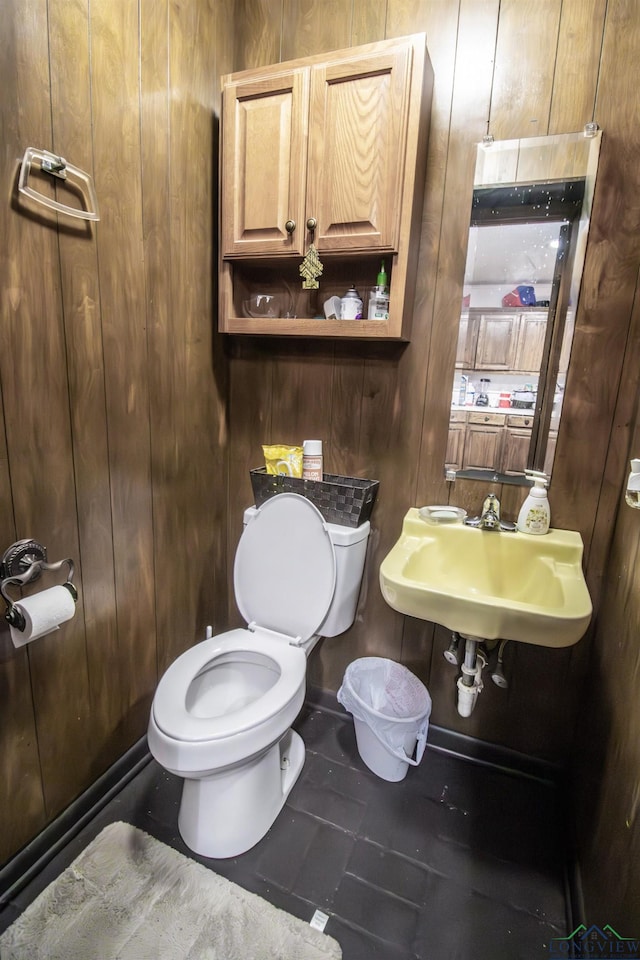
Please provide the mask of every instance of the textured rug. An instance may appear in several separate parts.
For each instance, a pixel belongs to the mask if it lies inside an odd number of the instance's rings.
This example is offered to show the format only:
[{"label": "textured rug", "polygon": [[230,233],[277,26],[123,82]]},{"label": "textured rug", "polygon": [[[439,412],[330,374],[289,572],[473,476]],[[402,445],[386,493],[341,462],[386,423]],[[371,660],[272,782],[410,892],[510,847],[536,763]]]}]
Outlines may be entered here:
[{"label": "textured rug", "polygon": [[51,883],[0,938],[1,960],[340,960],[342,955],[339,943],[305,923],[230,882],[126,823],[110,824],[55,881]]}]

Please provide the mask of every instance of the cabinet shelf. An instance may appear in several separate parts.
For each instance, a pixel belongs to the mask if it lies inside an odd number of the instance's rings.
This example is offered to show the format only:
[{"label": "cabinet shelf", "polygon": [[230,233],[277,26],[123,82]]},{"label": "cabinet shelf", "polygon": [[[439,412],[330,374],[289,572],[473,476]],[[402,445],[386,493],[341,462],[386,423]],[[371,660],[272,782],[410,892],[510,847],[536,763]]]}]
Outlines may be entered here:
[{"label": "cabinet shelf", "polygon": [[260,319],[231,317],[226,320],[226,332],[232,334],[269,335],[300,337],[330,338],[375,340],[380,339],[401,339],[391,333],[391,321],[379,320],[330,320],[314,318],[276,318]]}]

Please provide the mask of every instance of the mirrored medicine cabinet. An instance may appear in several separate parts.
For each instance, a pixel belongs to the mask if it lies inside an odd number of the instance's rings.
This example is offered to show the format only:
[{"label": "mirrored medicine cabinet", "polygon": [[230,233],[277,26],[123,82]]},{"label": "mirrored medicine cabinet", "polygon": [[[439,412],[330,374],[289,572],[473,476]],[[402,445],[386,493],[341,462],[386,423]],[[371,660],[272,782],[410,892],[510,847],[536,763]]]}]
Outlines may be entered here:
[{"label": "mirrored medicine cabinet", "polygon": [[579,133],[497,142],[489,137],[478,146],[452,395],[445,469],[448,478],[460,477],[523,484],[527,467],[551,473],[567,380],[575,320],[602,134],[595,124],[589,124]]}]

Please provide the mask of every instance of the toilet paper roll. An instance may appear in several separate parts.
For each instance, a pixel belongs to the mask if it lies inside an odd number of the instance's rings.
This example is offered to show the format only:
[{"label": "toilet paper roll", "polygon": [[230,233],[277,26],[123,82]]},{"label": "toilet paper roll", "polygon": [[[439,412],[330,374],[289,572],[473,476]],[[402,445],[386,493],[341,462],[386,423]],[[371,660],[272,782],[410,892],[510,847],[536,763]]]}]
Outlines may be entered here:
[{"label": "toilet paper roll", "polygon": [[59,585],[40,592],[15,603],[14,607],[21,612],[25,619],[25,628],[22,632],[14,626],[10,627],[11,638],[15,646],[19,647],[58,629],[60,624],[65,622],[72,618],[75,612],[75,602],[69,590],[65,586]]}]

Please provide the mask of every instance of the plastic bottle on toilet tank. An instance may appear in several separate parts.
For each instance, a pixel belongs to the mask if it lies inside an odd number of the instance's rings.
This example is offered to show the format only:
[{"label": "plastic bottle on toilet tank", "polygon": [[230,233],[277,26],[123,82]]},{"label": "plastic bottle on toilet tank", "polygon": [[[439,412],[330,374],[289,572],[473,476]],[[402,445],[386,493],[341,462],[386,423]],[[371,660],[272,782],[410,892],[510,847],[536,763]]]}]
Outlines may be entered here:
[{"label": "plastic bottle on toilet tank", "polygon": [[305,440],[303,443],[303,479],[309,480],[322,481],[323,477],[323,463],[322,440]]}]

